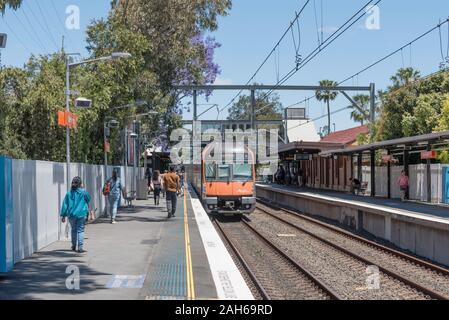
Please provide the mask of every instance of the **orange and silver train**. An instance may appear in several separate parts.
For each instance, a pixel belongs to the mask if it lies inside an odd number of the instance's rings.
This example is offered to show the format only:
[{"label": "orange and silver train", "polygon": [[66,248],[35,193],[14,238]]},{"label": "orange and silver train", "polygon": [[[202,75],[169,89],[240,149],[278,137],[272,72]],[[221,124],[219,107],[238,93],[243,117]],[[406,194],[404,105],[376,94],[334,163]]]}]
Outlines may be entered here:
[{"label": "orange and silver train", "polygon": [[199,196],[207,213],[232,214],[251,214],[255,209],[256,205],[255,182],[255,156],[253,151],[246,146],[230,148],[222,152],[222,160],[218,161],[212,159],[211,155],[214,151],[214,142],[204,148],[201,154],[201,164],[186,165],[188,180]]}]

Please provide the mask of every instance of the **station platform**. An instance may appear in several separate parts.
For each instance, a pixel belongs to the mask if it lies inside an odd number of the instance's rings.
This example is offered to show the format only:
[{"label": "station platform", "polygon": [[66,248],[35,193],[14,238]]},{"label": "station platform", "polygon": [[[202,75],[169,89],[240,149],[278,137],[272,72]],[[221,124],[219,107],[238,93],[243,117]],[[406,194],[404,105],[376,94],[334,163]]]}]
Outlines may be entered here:
[{"label": "station platform", "polygon": [[320,194],[318,195],[354,202],[358,202],[401,211],[411,213],[432,217],[449,218],[449,206],[442,204],[433,204],[407,200],[402,202],[400,199],[391,199],[350,194],[351,193],[309,188],[301,188],[283,185],[271,184],[270,187],[293,191],[302,194]]},{"label": "station platform", "polygon": [[302,188],[273,184],[256,184],[257,197],[285,208],[294,210],[333,221],[345,227],[389,243],[400,249],[445,266],[449,266],[449,212],[448,207],[413,202],[353,195],[346,193],[306,188]]},{"label": "station platform", "polygon": [[12,272],[0,276],[0,299],[111,300],[155,300],[254,299],[251,292],[197,198],[190,196],[190,192],[186,191],[184,196],[178,198],[177,212],[175,217],[167,219],[165,199],[161,198],[160,205],[155,207],[154,200],[134,201],[133,206],[121,208],[117,217],[117,224],[110,224],[109,219],[101,218],[86,226],[85,243],[86,254],[79,254],[70,250],[70,241],[58,241],[16,264]]}]

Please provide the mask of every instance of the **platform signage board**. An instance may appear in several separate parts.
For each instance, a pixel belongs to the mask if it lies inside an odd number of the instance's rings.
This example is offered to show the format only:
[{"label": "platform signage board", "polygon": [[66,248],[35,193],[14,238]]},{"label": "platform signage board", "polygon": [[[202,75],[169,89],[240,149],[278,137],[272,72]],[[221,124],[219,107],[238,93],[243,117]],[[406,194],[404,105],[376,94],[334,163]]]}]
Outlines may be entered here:
[{"label": "platform signage board", "polygon": [[432,159],[436,159],[437,157],[437,152],[436,150],[433,150],[429,151],[422,151],[421,154],[421,159],[423,160]]}]

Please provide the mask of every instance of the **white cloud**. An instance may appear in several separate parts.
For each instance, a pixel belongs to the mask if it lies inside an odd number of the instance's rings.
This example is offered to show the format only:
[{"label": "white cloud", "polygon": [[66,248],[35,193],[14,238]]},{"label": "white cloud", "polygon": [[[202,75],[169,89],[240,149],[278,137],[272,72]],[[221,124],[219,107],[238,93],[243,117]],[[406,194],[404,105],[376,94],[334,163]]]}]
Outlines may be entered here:
[{"label": "white cloud", "polygon": [[222,79],[218,77],[217,77],[214,83],[214,85],[230,85],[232,84],[232,80],[230,79]]}]

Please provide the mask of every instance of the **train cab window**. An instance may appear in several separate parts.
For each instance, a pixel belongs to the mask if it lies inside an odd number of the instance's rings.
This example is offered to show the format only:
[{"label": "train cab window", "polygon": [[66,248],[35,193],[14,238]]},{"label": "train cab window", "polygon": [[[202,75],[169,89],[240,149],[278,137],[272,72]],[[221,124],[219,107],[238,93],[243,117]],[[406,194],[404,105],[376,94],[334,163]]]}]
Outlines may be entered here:
[{"label": "train cab window", "polygon": [[234,164],[233,171],[233,179],[239,181],[243,181],[250,180],[252,177],[252,168],[251,164],[245,163],[243,164]]},{"label": "train cab window", "polygon": [[221,180],[229,180],[231,175],[231,169],[229,165],[218,165],[218,179]]},{"label": "train cab window", "polygon": [[205,176],[207,180],[215,179],[216,175],[216,164],[214,163],[207,163],[205,166]]}]

